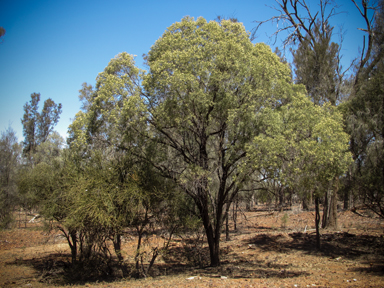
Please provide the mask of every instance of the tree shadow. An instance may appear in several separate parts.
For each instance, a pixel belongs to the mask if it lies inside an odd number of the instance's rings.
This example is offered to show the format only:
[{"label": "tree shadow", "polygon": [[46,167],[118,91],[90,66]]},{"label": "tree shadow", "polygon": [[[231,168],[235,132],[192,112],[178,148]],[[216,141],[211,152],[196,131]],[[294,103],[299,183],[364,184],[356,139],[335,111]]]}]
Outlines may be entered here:
[{"label": "tree shadow", "polygon": [[[308,272],[302,271],[293,271],[288,269],[294,266],[287,264],[279,264],[266,261],[258,261],[248,255],[228,250],[224,246],[221,251],[221,266],[217,267],[211,267],[207,266],[201,267],[186,264],[183,268],[178,264],[185,260],[185,253],[183,249],[179,247],[172,247],[169,252],[170,255],[177,255],[174,257],[170,257],[165,261],[173,267],[167,267],[168,271],[167,275],[173,275],[183,273],[188,273],[192,275],[199,275],[200,277],[217,278],[224,276],[230,278],[241,278],[245,279],[258,278],[269,278],[273,277],[282,278],[291,278],[310,275]],[[209,264],[209,250],[205,246],[203,252],[207,258],[205,264]],[[176,272],[175,268],[180,270]]]},{"label": "tree shadow", "polygon": [[[368,235],[356,235],[348,233],[325,233],[321,234],[322,250],[317,252],[315,235],[297,232],[295,233],[273,235],[267,234],[260,234],[250,239],[244,240],[242,245],[256,246],[265,251],[284,253],[289,253],[294,250],[316,255],[320,257],[332,257],[336,262],[338,257],[356,259],[362,256],[372,261],[360,262],[358,267],[350,268],[351,271],[358,271],[380,275],[384,275],[384,238]],[[223,247],[221,258],[223,264],[219,267],[208,267],[209,259],[209,249],[204,245],[199,252],[204,258],[200,259],[202,265],[197,265],[187,255],[188,249],[194,258],[192,247],[186,248],[180,245],[170,247],[160,262],[154,264],[150,277],[164,276],[191,275],[198,275],[202,277],[216,278],[224,276],[230,278],[242,278],[246,279],[257,278],[292,278],[310,275],[305,271],[295,271],[295,264],[285,264],[269,259],[258,260],[246,253]],[[93,262],[88,268],[70,264],[71,257],[69,253],[56,253],[45,256],[29,259],[18,259],[12,262],[8,262],[7,265],[24,265],[35,268],[39,275],[36,280],[47,284],[64,285],[90,283],[98,281],[111,282],[121,280],[123,277],[116,259],[109,263]],[[100,271],[100,265],[107,265],[109,270]],[[128,269],[134,269],[134,263],[126,263]]]},{"label": "tree shadow", "polygon": [[293,233],[273,235],[264,234],[260,234],[250,239],[244,241],[245,244],[254,245],[263,250],[284,253],[288,253],[293,250],[302,251],[308,254],[318,255],[320,257],[329,257],[337,260],[340,258],[355,260],[361,257],[374,259],[372,265],[375,269],[367,268],[355,268],[359,271],[372,271],[382,275],[384,270],[383,260],[384,252],[384,240],[382,237],[370,235],[357,235],[345,232],[341,233],[321,233],[321,250],[316,250],[316,237],[315,233],[309,234],[298,232]]},{"label": "tree shadow", "polygon": [[363,273],[377,275],[381,276],[384,275],[384,261],[382,260],[376,260],[371,262],[369,261],[364,261],[360,263],[363,266],[352,268],[350,268],[350,271]]},{"label": "tree shadow", "polygon": [[82,263],[77,263],[73,265],[71,262],[71,253],[53,253],[45,256],[28,259],[17,259],[12,262],[7,262],[6,265],[29,266],[36,270],[39,276],[35,278],[39,282],[47,284],[61,285],[78,284],[84,284],[90,282],[102,281],[107,282],[112,282],[122,278],[121,272],[119,273],[120,268],[116,260],[108,263],[97,261],[90,262],[85,265]]}]

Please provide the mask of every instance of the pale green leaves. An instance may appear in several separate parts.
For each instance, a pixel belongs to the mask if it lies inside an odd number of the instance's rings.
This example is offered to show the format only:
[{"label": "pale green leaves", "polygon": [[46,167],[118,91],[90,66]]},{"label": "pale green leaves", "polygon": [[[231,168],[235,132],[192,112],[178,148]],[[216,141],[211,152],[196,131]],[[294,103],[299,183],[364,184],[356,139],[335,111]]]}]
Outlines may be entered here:
[{"label": "pale green leaves", "polygon": [[265,129],[249,146],[249,152],[251,160],[259,169],[270,169],[272,175],[283,183],[293,185],[304,185],[313,187],[317,183],[325,183],[343,174],[353,159],[348,151],[348,136],[343,130],[342,116],[335,107],[327,104],[322,107],[314,105],[304,94],[298,94],[292,98],[290,103],[278,110],[266,109],[261,116],[261,120]]},{"label": "pale green leaves", "polygon": [[96,79],[96,89],[88,101],[87,111],[78,113],[74,121],[69,128],[72,140],[71,145],[75,145],[82,146],[97,134],[99,138],[103,137],[105,141],[112,141],[120,143],[125,133],[127,116],[125,112],[132,110],[133,107],[140,111],[144,110],[140,96],[142,92],[141,89],[141,79],[144,72],[135,66],[134,56],[124,52],[113,58],[103,72],[99,73]]}]

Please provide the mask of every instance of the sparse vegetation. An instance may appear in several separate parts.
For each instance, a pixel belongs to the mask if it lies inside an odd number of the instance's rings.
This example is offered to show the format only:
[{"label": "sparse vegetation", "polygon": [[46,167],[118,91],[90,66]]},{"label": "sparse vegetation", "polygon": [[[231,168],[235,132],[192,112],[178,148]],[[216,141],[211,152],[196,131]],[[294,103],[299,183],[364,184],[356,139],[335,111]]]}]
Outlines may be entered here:
[{"label": "sparse vegetation", "polygon": [[[231,240],[223,243],[221,255],[223,264],[218,268],[208,267],[209,261],[208,247],[203,239],[204,233],[192,231],[182,237],[175,235],[170,243],[167,252],[160,254],[145,280],[135,280],[131,277],[124,277],[118,265],[111,265],[110,274],[96,275],[97,269],[84,271],[70,266],[71,252],[64,239],[56,232],[47,233],[40,229],[44,222],[28,223],[27,229],[14,229],[0,232],[0,285],[7,287],[19,287],[29,283],[34,287],[46,287],[61,285],[104,287],[125,287],[133,285],[137,287],[222,287],[226,285],[231,287],[289,286],[307,287],[307,285],[349,287],[354,283],[357,287],[379,287],[383,285],[384,247],[383,229],[384,223],[380,218],[365,219],[349,211],[339,212],[339,222],[345,226],[337,232],[321,231],[323,247],[321,251],[315,252],[314,248],[316,240],[314,233],[313,212],[304,211],[297,214],[275,211],[276,215],[270,215],[263,205],[252,206],[253,211],[238,215],[238,232],[231,231]],[[134,272],[137,236],[128,234],[122,239],[121,247],[127,269]],[[166,240],[155,234],[148,234],[143,241],[142,252],[150,257],[154,247],[161,247]],[[289,220],[284,231],[270,229],[275,224],[277,216],[280,221],[285,215],[289,215]],[[144,269],[148,268],[148,263],[143,257]],[[301,226],[301,231],[296,231],[297,226]]]}]

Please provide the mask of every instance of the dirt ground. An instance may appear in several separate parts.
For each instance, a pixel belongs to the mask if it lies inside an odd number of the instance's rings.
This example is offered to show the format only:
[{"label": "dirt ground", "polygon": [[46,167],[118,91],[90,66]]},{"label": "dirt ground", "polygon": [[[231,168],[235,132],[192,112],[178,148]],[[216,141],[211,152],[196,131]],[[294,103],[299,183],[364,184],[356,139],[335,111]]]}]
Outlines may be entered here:
[{"label": "dirt ground", "polygon": [[[40,224],[29,224],[25,227],[0,232],[0,287],[54,287],[63,286],[86,287],[299,287],[384,287],[384,221],[377,218],[365,218],[348,211],[339,211],[338,216],[339,229],[335,231],[321,230],[322,251],[315,250],[314,212],[301,212],[299,208],[281,212],[267,211],[264,206],[256,206],[252,212],[240,213],[237,220],[237,230],[233,232],[233,222],[231,223],[230,241],[225,241],[225,235],[222,236],[221,248],[222,252],[221,258],[222,264],[219,268],[202,267],[183,257],[188,251],[180,238],[175,238],[170,247],[168,254],[157,259],[151,277],[139,280],[117,277],[79,282],[70,282],[65,276],[70,258],[69,248],[63,237],[58,233],[47,233]],[[123,250],[126,261],[132,263],[136,243],[134,237],[124,239]],[[207,257],[208,251],[206,247],[189,246],[192,257]],[[148,244],[155,243],[156,236],[152,235]]]}]

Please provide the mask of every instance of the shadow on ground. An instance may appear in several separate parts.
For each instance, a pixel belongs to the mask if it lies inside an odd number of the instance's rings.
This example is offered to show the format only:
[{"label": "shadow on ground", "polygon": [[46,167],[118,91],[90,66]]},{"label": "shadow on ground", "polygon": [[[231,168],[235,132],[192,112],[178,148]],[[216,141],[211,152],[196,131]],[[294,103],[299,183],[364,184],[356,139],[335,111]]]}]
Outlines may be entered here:
[{"label": "shadow on ground", "polygon": [[[381,236],[363,235],[357,235],[345,232],[341,233],[323,233],[321,236],[321,251],[316,250],[316,236],[314,233],[310,234],[295,232],[295,233],[272,235],[260,234],[250,239],[245,240],[243,244],[250,245],[254,245],[264,251],[270,251],[282,253],[288,253],[293,250],[302,251],[305,253],[317,255],[321,257],[339,258],[340,257],[352,260],[371,258],[370,255],[375,259],[363,266],[371,265],[371,268],[354,268],[355,271],[359,271],[372,272],[384,275],[384,265],[383,261],[384,251],[384,240]],[[364,260],[360,262],[364,264]]]},{"label": "shadow on ground", "polygon": [[[226,256],[227,252],[223,248],[222,263],[221,267],[203,267],[190,262],[185,257],[185,248],[181,247],[171,247],[164,259],[166,263],[155,263],[150,276],[155,277],[161,276],[194,275],[198,275],[202,277],[215,278],[223,277],[248,279],[255,278],[268,278],[272,277],[281,278],[291,278],[309,275],[307,272],[298,272],[288,271],[289,265],[272,264],[265,261],[251,261],[245,255],[239,254]],[[75,266],[70,263],[71,254],[57,253],[30,259],[18,259],[12,262],[8,262],[7,265],[22,265],[34,268],[39,276],[35,278],[40,282],[49,284],[60,285],[82,284],[100,282],[111,282],[123,279],[121,267],[117,265],[117,261],[106,263],[95,262],[86,267],[79,265]],[[209,256],[208,248],[204,248],[199,252],[206,257]],[[133,276],[134,263],[128,263],[125,268],[130,269]],[[208,263],[205,258],[204,263]],[[132,276],[128,278],[134,279]]]}]

